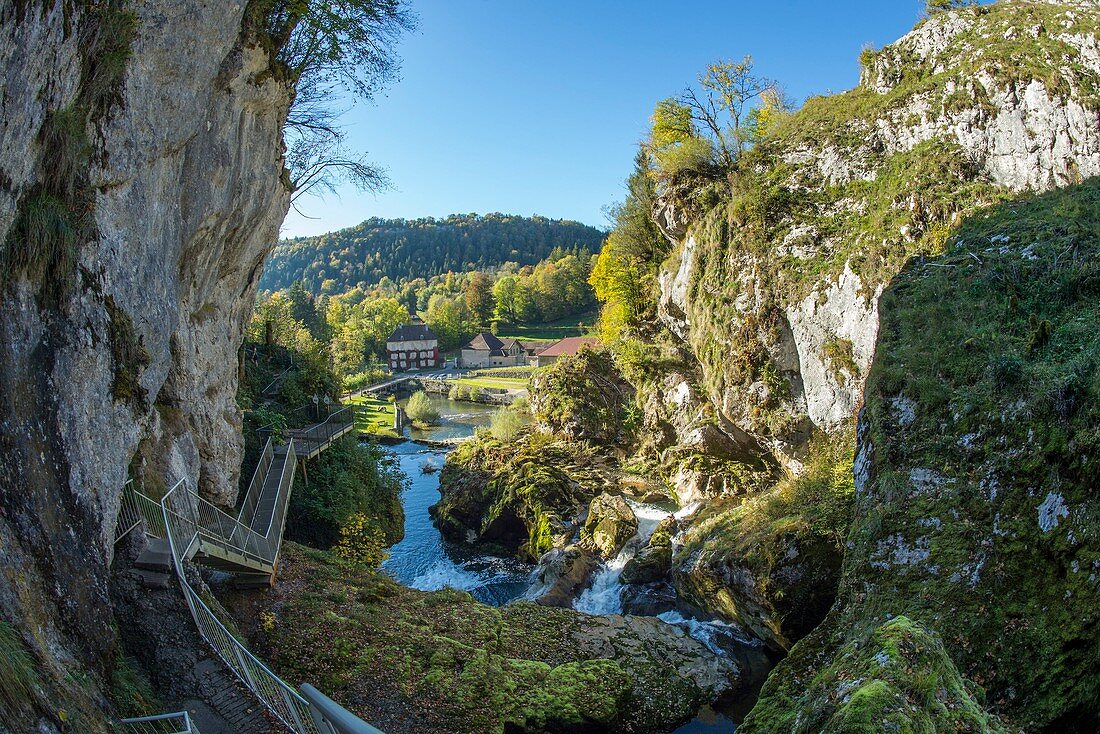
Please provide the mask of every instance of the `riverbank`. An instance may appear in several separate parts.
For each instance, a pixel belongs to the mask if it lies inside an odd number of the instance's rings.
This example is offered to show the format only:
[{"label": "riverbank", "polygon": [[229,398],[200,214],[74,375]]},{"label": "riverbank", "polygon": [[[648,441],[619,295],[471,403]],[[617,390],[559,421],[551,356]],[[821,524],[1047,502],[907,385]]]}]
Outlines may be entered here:
[{"label": "riverbank", "polygon": [[[474,601],[501,608],[536,598],[540,594],[539,566],[488,554],[474,546],[445,541],[427,510],[439,501],[439,471],[455,443],[469,440],[477,429],[489,424],[494,409],[470,411],[471,406],[432,396],[441,414],[441,425],[422,430],[387,447],[410,482],[402,498],[406,519],[404,539],[392,548],[381,570],[404,586],[420,591],[458,590],[469,594]],[[646,619],[661,623],[667,634],[687,634],[705,646],[714,661],[734,664],[740,672],[739,690],[698,708],[697,715],[679,728],[669,728],[677,734],[730,734],[755,699],[756,691],[774,662],[760,643],[735,625],[697,620],[689,609],[676,607],[674,594],[663,606],[652,609]],[[675,505],[647,504],[633,499],[631,505],[639,520],[639,529],[615,559],[599,565],[591,582],[572,602],[570,612],[580,612],[593,619],[635,619],[622,613],[641,609],[637,604],[624,606],[621,570],[642,545],[659,522],[677,509]]]}]

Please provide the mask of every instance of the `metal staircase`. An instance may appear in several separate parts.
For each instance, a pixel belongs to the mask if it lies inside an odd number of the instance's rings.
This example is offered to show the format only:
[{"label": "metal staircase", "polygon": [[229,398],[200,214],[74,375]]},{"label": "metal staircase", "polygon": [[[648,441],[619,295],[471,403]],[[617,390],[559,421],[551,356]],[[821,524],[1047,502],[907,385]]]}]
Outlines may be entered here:
[{"label": "metal staircase", "polygon": [[[277,445],[269,437],[236,518],[199,496],[187,480],[181,480],[157,501],[137,489],[131,481],[125,485],[115,542],[142,524],[150,542],[135,562],[147,585],[165,587],[174,572],[199,632],[221,660],[281,723],[295,734],[382,734],[306,683],[298,690],[278,677],[241,642],[221,620],[229,617],[214,599],[201,595],[187,581],[184,564],[188,561],[233,574],[241,585],[274,584],[289,500],[298,461],[317,456],[339,438],[354,430],[354,411],[345,407],[323,422],[307,428],[290,431],[287,443]],[[198,732],[185,712],[123,721],[126,732]]]}]

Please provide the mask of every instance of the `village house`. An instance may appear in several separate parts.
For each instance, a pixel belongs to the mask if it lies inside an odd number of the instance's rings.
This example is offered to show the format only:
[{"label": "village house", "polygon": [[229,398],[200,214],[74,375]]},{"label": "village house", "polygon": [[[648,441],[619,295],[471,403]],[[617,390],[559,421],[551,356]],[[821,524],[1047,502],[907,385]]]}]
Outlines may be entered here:
[{"label": "village house", "polygon": [[440,367],[442,363],[437,337],[419,318],[414,316],[410,323],[398,327],[387,340],[386,347],[389,366],[395,371],[433,369]]},{"label": "village house", "polygon": [[489,332],[482,332],[461,348],[459,366],[468,369],[473,369],[490,367],[523,366],[528,364],[528,359],[533,353],[533,349],[518,340],[510,338],[501,339]]},{"label": "village house", "polygon": [[534,366],[539,367],[544,367],[552,364],[562,357],[576,355],[583,347],[596,348],[599,344],[599,340],[594,337],[567,337],[538,352],[534,359]]}]

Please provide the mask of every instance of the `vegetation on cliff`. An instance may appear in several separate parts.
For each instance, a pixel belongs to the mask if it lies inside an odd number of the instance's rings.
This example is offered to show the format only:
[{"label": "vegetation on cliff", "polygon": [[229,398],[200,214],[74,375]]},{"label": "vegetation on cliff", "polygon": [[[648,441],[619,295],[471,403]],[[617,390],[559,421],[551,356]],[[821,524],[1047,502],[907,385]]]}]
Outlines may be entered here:
[{"label": "vegetation on cliff", "polygon": [[845,432],[816,438],[811,463],[798,475],[789,475],[769,488],[746,496],[726,496],[714,500],[692,517],[675,554],[672,577],[680,596],[703,610],[738,622],[777,649],[785,649],[812,630],[825,616],[835,597],[853,503],[853,471],[852,436]]},{"label": "vegetation on cliff", "polygon": [[[1087,730],[1096,726],[1098,636],[1096,632],[1100,604],[1095,583],[1098,511],[1093,480],[1100,450],[1096,428],[1100,423],[1100,346],[1096,326],[1100,319],[1100,182],[1092,180],[1080,186],[1008,202],[966,220],[952,236],[948,252],[934,260],[915,259],[893,282],[882,298],[882,322],[875,365],[870,374],[856,470],[858,492],[838,603],[823,629],[795,647],[768,684],[746,731],[816,731],[810,724],[791,725],[796,711],[803,723],[834,714],[836,697],[808,692],[793,681],[816,677],[825,688],[841,686],[845,647],[891,616],[903,615],[935,633],[962,674],[988,690],[988,706],[1032,731]],[[890,712],[913,725],[930,710],[909,711],[891,705]],[[956,731],[941,720],[933,731]]]}]

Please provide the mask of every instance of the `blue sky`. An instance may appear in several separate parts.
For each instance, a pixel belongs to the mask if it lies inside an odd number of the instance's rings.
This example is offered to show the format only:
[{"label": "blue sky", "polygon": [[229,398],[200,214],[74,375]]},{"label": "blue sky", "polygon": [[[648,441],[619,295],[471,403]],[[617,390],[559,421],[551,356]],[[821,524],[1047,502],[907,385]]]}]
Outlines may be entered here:
[{"label": "blue sky", "polygon": [[402,61],[401,78],[371,104],[355,106],[342,118],[350,143],[388,171],[395,188],[376,196],[347,187],[323,200],[305,195],[296,205],[310,220],[292,210],[282,228],[285,236],[318,234],[352,225],[372,216],[409,218],[490,211],[571,219],[605,227],[604,206],[621,198],[636,147],[645,134],[654,102],[677,93],[712,60],[753,55],[759,72],[780,82],[794,98],[848,89],[858,83],[858,53],[865,44],[884,45],[906,33],[920,17],[922,0],[882,0],[745,2],[729,0],[411,0],[420,20],[419,30],[404,37],[398,50]]}]

